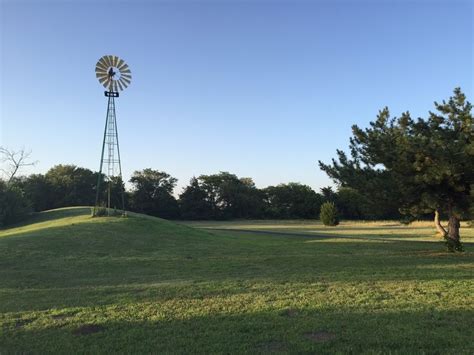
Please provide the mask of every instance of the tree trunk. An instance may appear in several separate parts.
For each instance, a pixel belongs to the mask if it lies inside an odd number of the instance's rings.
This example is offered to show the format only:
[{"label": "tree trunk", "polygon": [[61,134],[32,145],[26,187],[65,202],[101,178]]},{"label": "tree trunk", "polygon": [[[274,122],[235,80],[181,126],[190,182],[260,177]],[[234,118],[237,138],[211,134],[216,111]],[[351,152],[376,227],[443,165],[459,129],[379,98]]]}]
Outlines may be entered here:
[{"label": "tree trunk", "polygon": [[447,231],[445,229],[441,224],[439,217],[439,211],[437,210],[435,210],[435,214],[434,221],[435,226],[439,234],[444,237],[447,235]]},{"label": "tree trunk", "polygon": [[459,218],[452,213],[450,213],[449,218],[448,225],[448,229],[447,233],[445,237],[446,243],[448,250],[453,252],[456,251],[461,252],[463,251],[463,247],[460,241],[460,222]]},{"label": "tree trunk", "polygon": [[459,243],[460,239],[459,228],[460,230],[460,223],[459,219],[455,216],[451,214],[449,218],[448,226],[448,230],[447,237],[458,243]]}]

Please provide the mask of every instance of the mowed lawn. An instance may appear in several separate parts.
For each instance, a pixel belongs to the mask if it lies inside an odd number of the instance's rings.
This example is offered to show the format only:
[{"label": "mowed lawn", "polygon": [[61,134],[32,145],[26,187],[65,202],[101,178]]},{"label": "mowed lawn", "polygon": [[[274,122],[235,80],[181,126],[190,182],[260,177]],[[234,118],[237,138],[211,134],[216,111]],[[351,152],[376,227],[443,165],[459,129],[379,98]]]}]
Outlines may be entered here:
[{"label": "mowed lawn", "polygon": [[127,218],[90,218],[89,208],[72,208],[41,213],[24,225],[0,231],[0,353],[112,352],[197,353],[264,353],[268,352],[319,353],[349,352],[364,353],[474,353],[474,232],[465,226],[461,229],[467,252],[460,254],[446,253],[429,225],[421,223],[406,227],[393,222],[375,223],[347,223],[335,228],[324,227],[314,221],[266,222],[208,222],[180,224],[134,215]]}]

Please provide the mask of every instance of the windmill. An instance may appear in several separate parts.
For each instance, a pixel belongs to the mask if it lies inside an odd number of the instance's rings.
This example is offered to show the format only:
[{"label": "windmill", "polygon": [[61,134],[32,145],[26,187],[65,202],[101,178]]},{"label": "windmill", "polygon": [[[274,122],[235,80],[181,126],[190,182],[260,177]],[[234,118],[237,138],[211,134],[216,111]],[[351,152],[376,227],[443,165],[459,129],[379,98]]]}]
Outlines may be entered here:
[{"label": "windmill", "polygon": [[[119,97],[119,92],[127,88],[131,81],[131,72],[127,64],[121,59],[116,56],[110,55],[105,55],[97,62],[95,70],[97,79],[107,89],[104,93],[108,100],[107,112],[103,140],[102,149],[98,179],[94,215],[98,214],[98,208],[104,205],[104,201],[101,201],[100,186],[102,178],[102,170],[104,170],[105,181],[107,185],[107,199],[105,202],[107,209],[107,215],[110,215],[111,203],[111,191],[113,183],[118,177],[121,184],[122,182],[122,175],[119,144],[116,118],[114,98]],[[121,186],[121,206],[123,214],[125,214],[124,192]]]}]

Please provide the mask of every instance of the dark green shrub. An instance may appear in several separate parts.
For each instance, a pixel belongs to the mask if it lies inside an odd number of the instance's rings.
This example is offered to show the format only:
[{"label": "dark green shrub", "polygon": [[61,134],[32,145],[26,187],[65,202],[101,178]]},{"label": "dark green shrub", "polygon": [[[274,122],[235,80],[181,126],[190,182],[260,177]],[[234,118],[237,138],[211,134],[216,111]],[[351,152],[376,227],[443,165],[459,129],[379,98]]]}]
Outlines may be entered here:
[{"label": "dark green shrub", "polygon": [[324,225],[329,226],[335,226],[339,224],[338,213],[337,209],[334,203],[332,202],[326,202],[322,204],[320,214],[320,219]]},{"label": "dark green shrub", "polygon": [[100,217],[107,216],[107,208],[103,206],[98,206],[91,208],[91,216],[94,217]]},{"label": "dark green shrub", "polygon": [[91,208],[91,216],[94,217],[105,217],[118,216],[127,217],[127,215],[126,211],[118,210],[114,208],[109,209],[104,206],[97,206],[99,207],[95,207]]}]

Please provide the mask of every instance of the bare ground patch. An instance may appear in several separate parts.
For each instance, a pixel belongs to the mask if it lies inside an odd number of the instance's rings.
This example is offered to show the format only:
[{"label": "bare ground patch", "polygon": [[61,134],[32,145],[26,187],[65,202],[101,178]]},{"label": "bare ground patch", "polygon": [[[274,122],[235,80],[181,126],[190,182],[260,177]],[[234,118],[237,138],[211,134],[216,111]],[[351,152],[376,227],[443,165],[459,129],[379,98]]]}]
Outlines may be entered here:
[{"label": "bare ground patch", "polygon": [[304,337],[314,342],[324,342],[328,341],[333,340],[336,338],[336,334],[326,331],[315,331],[313,332],[309,332],[304,334]]}]

